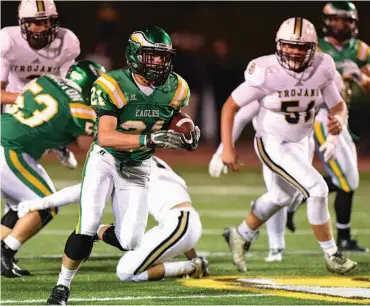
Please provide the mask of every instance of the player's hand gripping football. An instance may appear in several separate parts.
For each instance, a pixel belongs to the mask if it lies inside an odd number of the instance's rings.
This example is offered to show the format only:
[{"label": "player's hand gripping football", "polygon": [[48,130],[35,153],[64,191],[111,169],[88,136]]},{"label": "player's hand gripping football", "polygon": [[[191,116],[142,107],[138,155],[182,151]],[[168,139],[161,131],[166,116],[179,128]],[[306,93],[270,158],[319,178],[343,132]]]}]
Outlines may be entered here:
[{"label": "player's hand gripping football", "polygon": [[328,122],[327,127],[329,134],[336,135],[340,134],[343,128],[344,124],[344,119],[342,116],[338,115],[332,116],[334,115],[329,114],[328,117]]},{"label": "player's hand gripping football", "polygon": [[53,150],[60,161],[62,165],[70,169],[75,169],[77,166],[77,161],[74,155],[70,150],[65,147],[61,148],[58,148]]},{"label": "player's hand gripping football", "polygon": [[244,165],[243,164],[237,157],[235,149],[226,150],[224,149],[222,153],[222,162],[228,167],[232,169],[232,171],[237,172],[239,171],[240,166]]},{"label": "player's hand gripping football", "polygon": [[149,148],[153,148],[155,147],[157,148],[176,149],[180,148],[182,145],[181,137],[182,139],[182,134],[173,130],[161,130],[159,131],[153,132],[148,134],[147,137],[147,145],[145,145]]},{"label": "player's hand gripping football", "polygon": [[200,130],[198,126],[195,126],[194,130],[192,131],[190,131],[190,136],[189,140],[185,135],[181,133],[181,147],[186,150],[188,151],[192,151],[196,149],[198,147],[200,136]]},{"label": "player's hand gripping football", "polygon": [[327,163],[332,160],[335,159],[336,151],[336,145],[338,141],[338,136],[329,134],[325,142],[319,147],[320,152],[324,152],[324,159],[326,163]]},{"label": "player's hand gripping football", "polygon": [[221,155],[215,153],[212,158],[209,164],[209,173],[211,177],[216,178],[220,177],[221,173],[227,174],[228,170],[228,167],[223,163]]}]

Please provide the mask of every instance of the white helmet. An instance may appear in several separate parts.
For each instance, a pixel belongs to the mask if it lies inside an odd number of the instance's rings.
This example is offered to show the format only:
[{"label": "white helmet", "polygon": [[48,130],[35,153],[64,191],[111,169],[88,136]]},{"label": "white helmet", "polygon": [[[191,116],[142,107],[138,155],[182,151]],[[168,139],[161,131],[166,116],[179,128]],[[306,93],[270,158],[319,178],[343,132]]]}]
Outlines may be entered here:
[{"label": "white helmet", "polygon": [[[53,0],[22,0],[19,5],[18,10],[18,15],[19,23],[21,27],[22,36],[27,40],[30,46],[34,49],[40,49],[44,48],[50,44],[54,39],[58,31],[59,27],[59,22],[57,10],[55,4]],[[31,23],[41,24],[46,22],[50,22],[47,29],[40,32],[35,32],[31,31],[30,26]]]},{"label": "white helmet", "polygon": [[[286,20],[282,23],[276,35],[277,51],[277,55],[279,62],[283,67],[296,72],[301,72],[311,65],[313,60],[317,45],[317,36],[315,28],[312,23],[305,19],[300,17],[294,17]],[[299,50],[299,52],[290,52],[284,51],[285,47],[286,46]]]}]

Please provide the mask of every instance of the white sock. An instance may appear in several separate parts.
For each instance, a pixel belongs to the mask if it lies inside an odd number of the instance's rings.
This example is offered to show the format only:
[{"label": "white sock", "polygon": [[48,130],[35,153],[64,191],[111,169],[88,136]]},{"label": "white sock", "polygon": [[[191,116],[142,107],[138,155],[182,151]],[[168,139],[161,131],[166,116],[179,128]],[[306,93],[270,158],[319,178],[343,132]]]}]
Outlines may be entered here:
[{"label": "white sock", "polygon": [[14,237],[10,234],[3,240],[6,245],[12,250],[14,251],[18,251],[21,246],[21,242],[20,242]]},{"label": "white sock", "polygon": [[69,288],[70,290],[70,285],[74,276],[78,270],[79,269],[73,270],[66,269],[62,264],[61,270],[57,283],[57,285],[63,285]]},{"label": "white sock", "polygon": [[194,272],[195,268],[191,265],[191,261],[182,261],[180,262],[165,262],[164,265],[165,273],[164,277],[172,277],[177,276],[190,274],[190,273]]},{"label": "white sock", "polygon": [[51,207],[58,207],[66,205],[73,203],[79,202],[80,196],[81,184],[80,184],[72,186],[68,187],[67,187],[58,191],[50,196],[46,197],[46,200],[50,203]]},{"label": "white sock", "polygon": [[318,241],[321,247],[325,254],[331,255],[335,254],[338,250],[338,248],[336,244],[334,239],[332,238],[332,239],[327,241],[321,242],[323,241]]},{"label": "white sock", "polygon": [[249,227],[244,220],[238,227],[237,229],[239,233],[246,241],[251,242],[253,239],[257,231],[258,230],[253,230],[249,228]]},{"label": "white sock", "polygon": [[283,208],[276,212],[266,223],[266,227],[268,236],[269,244],[270,249],[285,249],[285,229],[286,225],[287,207],[283,207]]}]

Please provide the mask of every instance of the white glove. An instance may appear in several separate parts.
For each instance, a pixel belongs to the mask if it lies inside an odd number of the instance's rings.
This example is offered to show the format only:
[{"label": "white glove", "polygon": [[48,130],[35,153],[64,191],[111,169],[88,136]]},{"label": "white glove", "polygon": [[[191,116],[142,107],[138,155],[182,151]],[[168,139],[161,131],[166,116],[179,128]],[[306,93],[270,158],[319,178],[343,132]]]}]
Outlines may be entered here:
[{"label": "white glove", "polygon": [[77,161],[74,155],[70,150],[65,147],[64,148],[60,148],[56,149],[53,150],[60,161],[62,165],[70,169],[75,169],[77,166]]},{"label": "white glove", "polygon": [[220,155],[216,154],[214,154],[210,162],[209,167],[209,173],[211,177],[216,178],[220,177],[221,173],[227,174],[228,170],[228,168],[223,162]]},{"label": "white glove", "polygon": [[41,210],[49,208],[49,207],[48,203],[41,198],[40,199],[28,200],[20,202],[18,206],[18,211],[17,211],[19,219],[20,218],[21,218],[28,213],[28,212],[37,210]]},{"label": "white glove", "polygon": [[324,161],[327,163],[332,160],[335,159],[336,151],[336,145],[338,141],[338,135],[333,135],[329,134],[325,142],[325,143],[322,144],[319,149],[320,152],[323,152],[324,156]]},{"label": "white glove", "polygon": [[350,60],[346,60],[346,61],[342,63],[341,68],[343,69],[343,73],[342,74],[344,79],[349,78],[351,78],[352,80],[353,77],[360,82],[362,82],[363,77],[361,69],[360,69],[356,63]]}]

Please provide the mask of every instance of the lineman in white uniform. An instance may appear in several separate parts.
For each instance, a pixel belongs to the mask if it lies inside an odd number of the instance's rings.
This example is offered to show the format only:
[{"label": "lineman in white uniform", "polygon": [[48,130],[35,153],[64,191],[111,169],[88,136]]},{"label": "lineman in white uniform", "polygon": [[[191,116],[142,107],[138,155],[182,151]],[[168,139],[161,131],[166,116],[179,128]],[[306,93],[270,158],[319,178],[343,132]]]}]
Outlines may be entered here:
[{"label": "lineman in white uniform", "polygon": [[[26,84],[32,80],[44,74],[52,74],[58,76],[65,76],[70,66],[75,62],[75,58],[80,54],[80,42],[74,33],[68,29],[59,27],[59,20],[57,10],[53,0],[22,0],[18,10],[19,26],[14,26],[6,27],[0,30],[1,52],[1,98],[2,110],[7,111],[16,101],[18,94],[22,92]],[[57,150],[54,150],[62,165],[73,169],[77,167],[77,162],[72,152],[65,148],[61,148]]]},{"label": "lineman in white uniform", "polygon": [[[65,76],[69,68],[74,62],[75,58],[80,54],[80,44],[78,39],[73,32],[65,28],[59,28],[59,22],[58,15],[55,4],[52,0],[21,0],[18,10],[19,26],[14,26],[6,27],[0,30],[1,54],[1,98],[2,110],[7,111],[16,101],[18,94],[22,92],[27,83],[43,74],[51,74],[59,76]],[[73,169],[77,167],[77,162],[72,152],[65,148],[61,148],[54,151],[63,165]],[[2,219],[1,226],[2,237],[6,236],[14,226],[17,220],[17,213],[13,211],[7,217]],[[6,195],[2,195],[5,201],[4,213],[8,213],[9,208]]]},{"label": "lineman in white uniform", "polygon": [[316,105],[322,96],[330,112],[328,130],[333,135],[340,134],[347,117],[347,108],[334,84],[335,66],[331,57],[321,53],[316,53],[317,37],[314,26],[307,20],[298,17],[285,20],[276,35],[277,54],[261,57],[251,61],[245,72],[245,81],[233,92],[224,105],[222,112],[221,125],[223,149],[221,161],[234,171],[238,171],[240,165],[232,140],[232,130],[235,114],[239,108],[257,100],[261,106],[257,118],[255,148],[264,168],[265,183],[268,191],[255,201],[251,212],[238,228],[232,227],[225,232],[233,255],[233,261],[239,271],[246,271],[244,256],[244,249],[248,249],[257,229],[277,211],[290,204],[298,189],[307,201],[307,216],[316,237],[325,255],[326,265],[329,271],[343,274],[355,268],[357,263],[343,257],[339,251],[333,238],[328,207],[328,187],[322,177],[309,160],[310,136],[312,132]]},{"label": "lineman in white uniform", "polygon": [[[188,275],[197,278],[207,275],[208,263],[205,259],[196,256],[194,249],[202,234],[202,226],[199,215],[192,205],[185,181],[171,169],[169,165],[157,157],[152,157],[148,196],[148,203],[149,213],[158,221],[158,225],[146,232],[138,248],[132,251],[126,252],[117,265],[117,275],[121,281],[143,281],[161,279],[165,277]],[[45,198],[20,202],[18,212],[20,218],[29,211],[62,206],[79,201],[81,184],[65,188]],[[119,242],[115,235],[114,226],[110,225],[100,225],[98,232],[99,239],[122,250]],[[169,259],[183,253],[188,257],[189,261],[173,262],[165,262]]]}]

